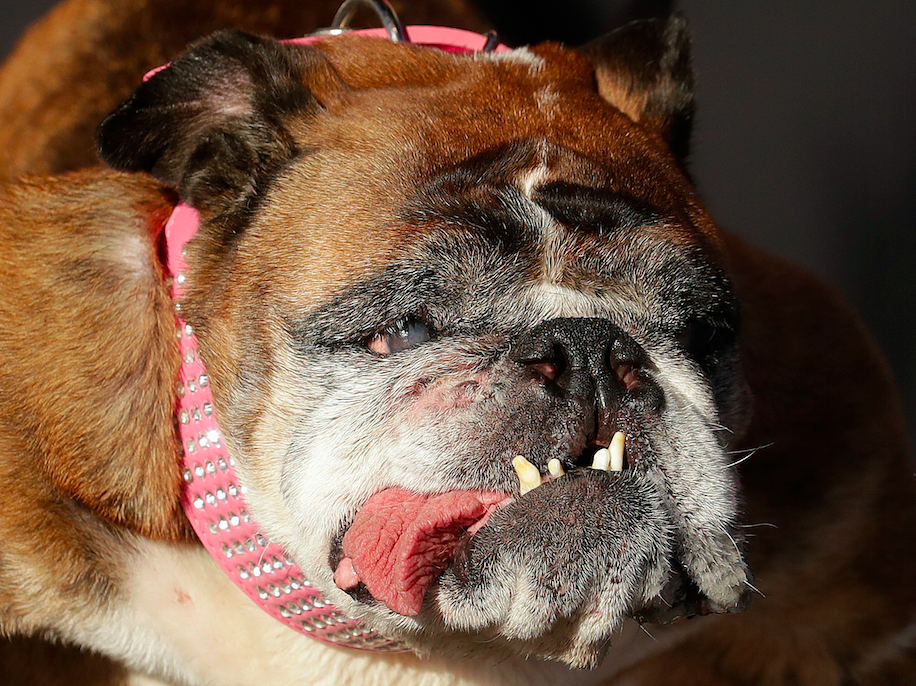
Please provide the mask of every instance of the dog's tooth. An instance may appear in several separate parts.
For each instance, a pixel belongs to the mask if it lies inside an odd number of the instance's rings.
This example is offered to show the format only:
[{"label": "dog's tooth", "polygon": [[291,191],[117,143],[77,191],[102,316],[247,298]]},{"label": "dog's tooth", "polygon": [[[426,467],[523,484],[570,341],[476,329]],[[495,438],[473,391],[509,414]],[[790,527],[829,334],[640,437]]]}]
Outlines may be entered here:
[{"label": "dog's tooth", "polygon": [[520,494],[524,495],[542,484],[542,478],[539,469],[531,463],[523,456],[519,455],[514,458],[512,463],[520,482]]},{"label": "dog's tooth", "polygon": [[618,431],[613,436],[610,447],[610,471],[622,471],[624,462],[625,444],[625,435]]},{"label": "dog's tooth", "polygon": [[607,471],[609,467],[610,459],[610,454],[607,448],[600,448],[595,453],[593,457],[593,463],[591,466],[592,469]]},{"label": "dog's tooth", "polygon": [[550,475],[555,478],[559,478],[565,474],[562,464],[558,459],[554,458],[549,460],[547,464],[547,468]]}]

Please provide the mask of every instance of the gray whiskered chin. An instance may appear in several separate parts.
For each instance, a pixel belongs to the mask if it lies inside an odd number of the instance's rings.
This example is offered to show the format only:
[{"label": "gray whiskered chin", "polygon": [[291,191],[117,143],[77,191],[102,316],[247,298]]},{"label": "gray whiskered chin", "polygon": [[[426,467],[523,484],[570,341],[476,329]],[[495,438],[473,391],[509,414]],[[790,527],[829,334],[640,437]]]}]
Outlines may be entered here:
[{"label": "gray whiskered chin", "polygon": [[[727,531],[717,538],[704,531],[692,535],[709,539],[699,545],[711,544],[709,549],[685,551],[685,540],[691,540],[672,508],[661,470],[632,468],[611,471],[593,467],[558,475],[541,476],[528,460],[514,461],[524,494],[512,504],[499,510],[469,542],[442,575],[431,602],[448,628],[464,631],[481,631],[513,641],[521,651],[560,660],[578,668],[597,665],[623,621],[629,618],[660,623],[694,615],[744,609],[747,598],[747,572],[736,548],[717,550],[723,539],[733,546]],[[698,559],[716,558],[715,566],[706,568],[694,579]]]}]

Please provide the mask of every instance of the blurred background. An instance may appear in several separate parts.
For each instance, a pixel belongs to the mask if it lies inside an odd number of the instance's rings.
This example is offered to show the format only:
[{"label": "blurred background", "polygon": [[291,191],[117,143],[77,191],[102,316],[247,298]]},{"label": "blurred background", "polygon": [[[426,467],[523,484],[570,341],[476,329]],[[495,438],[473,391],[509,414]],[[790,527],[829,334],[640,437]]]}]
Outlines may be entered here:
[{"label": "blurred background", "polygon": [[[691,166],[698,188],[721,226],[768,250],[803,265],[840,287],[854,302],[887,353],[904,395],[911,435],[916,434],[916,150],[916,3],[895,0],[777,1],[748,3],[731,0],[565,0],[556,3],[526,0],[476,0],[507,42],[518,45],[552,38],[577,45],[636,16],[661,15],[676,7],[689,18],[693,35],[698,107]],[[24,28],[55,3],[50,0],[2,0],[0,7],[0,56],[6,55]]]}]

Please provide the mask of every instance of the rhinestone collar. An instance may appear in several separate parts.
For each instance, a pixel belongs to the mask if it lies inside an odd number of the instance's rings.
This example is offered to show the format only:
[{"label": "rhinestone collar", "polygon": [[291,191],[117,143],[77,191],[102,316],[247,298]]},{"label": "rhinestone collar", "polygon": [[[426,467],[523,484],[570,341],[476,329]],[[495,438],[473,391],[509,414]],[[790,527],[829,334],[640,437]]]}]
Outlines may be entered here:
[{"label": "rhinestone collar", "polygon": [[[177,383],[177,413],[179,434],[183,450],[183,508],[201,542],[225,572],[257,605],[284,624],[326,643],[372,651],[402,651],[407,649],[401,641],[386,637],[365,626],[361,620],[349,617],[328,601],[311,585],[290,555],[266,536],[250,513],[245,498],[245,487],[239,483],[233,459],[228,456],[222,441],[208,375],[199,353],[197,340],[192,327],[181,318],[181,304],[187,272],[183,246],[197,233],[199,218],[197,210],[179,202],[166,225],[164,231],[167,264],[177,316],[177,334],[182,360]],[[457,29],[428,26],[410,26],[406,29],[412,42],[454,52],[472,52],[484,49],[488,36]],[[387,37],[385,28],[349,32],[372,37]],[[288,41],[301,44],[325,38],[317,35]],[[496,51],[508,50],[506,46],[498,45]]]}]

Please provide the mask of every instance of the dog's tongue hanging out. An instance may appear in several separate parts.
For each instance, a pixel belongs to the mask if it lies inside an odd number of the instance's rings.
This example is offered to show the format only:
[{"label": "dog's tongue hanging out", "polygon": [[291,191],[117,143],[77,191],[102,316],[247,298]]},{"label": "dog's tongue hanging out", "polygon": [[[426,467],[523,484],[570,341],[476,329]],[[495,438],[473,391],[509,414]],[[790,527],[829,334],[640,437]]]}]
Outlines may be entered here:
[{"label": "dog's tongue hanging out", "polygon": [[500,503],[508,499],[506,494],[481,491],[454,491],[436,495],[423,495],[400,489],[388,489],[372,496],[356,515],[342,542],[344,556],[335,571],[335,581],[341,589],[350,590],[361,581],[373,596],[401,615],[413,616],[419,613],[427,588],[447,566],[466,531],[474,532],[481,526]]}]

